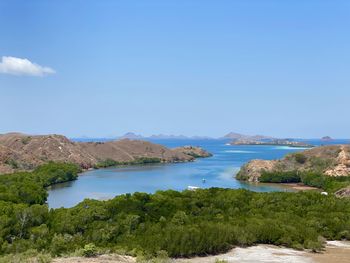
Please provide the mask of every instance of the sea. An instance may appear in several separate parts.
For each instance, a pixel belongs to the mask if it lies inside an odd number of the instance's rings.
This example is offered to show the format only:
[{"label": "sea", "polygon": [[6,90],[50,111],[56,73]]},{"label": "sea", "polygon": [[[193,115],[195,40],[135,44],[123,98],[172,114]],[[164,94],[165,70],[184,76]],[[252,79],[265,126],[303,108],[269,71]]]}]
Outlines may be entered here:
[{"label": "sea", "polygon": [[[162,164],[153,164],[129,166],[107,168],[83,172],[77,180],[59,184],[50,187],[48,191],[48,204],[50,208],[72,207],[87,198],[89,199],[106,200],[122,194],[140,192],[153,193],[159,190],[166,190],[170,189],[180,191],[193,187],[206,188],[215,187],[237,189],[242,188],[260,192],[283,191],[293,191],[292,189],[283,185],[273,184],[249,183],[238,181],[235,177],[241,166],[249,161],[253,159],[261,159],[270,160],[282,158],[286,154],[305,150],[305,148],[299,148],[283,146],[239,145],[229,145],[229,140],[211,139],[200,140],[184,139],[162,139],[154,140],[149,139],[151,142],[160,144],[170,148],[187,145],[200,146],[214,155],[208,158],[200,158],[193,162]],[[349,143],[349,140],[339,140],[323,141],[314,139],[312,140],[299,140],[316,146],[332,144],[340,144]],[[103,139],[74,139],[77,141],[103,141]]]}]

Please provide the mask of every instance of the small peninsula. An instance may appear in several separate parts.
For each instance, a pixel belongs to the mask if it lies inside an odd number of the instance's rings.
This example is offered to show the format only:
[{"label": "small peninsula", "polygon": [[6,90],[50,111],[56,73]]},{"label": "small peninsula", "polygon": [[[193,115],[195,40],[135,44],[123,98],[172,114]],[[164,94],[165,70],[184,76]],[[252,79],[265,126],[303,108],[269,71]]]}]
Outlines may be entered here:
[{"label": "small peninsula", "polygon": [[8,133],[0,135],[0,174],[18,171],[27,171],[32,170],[41,165],[51,161],[58,162],[73,163],[78,165],[83,169],[98,168],[119,165],[139,164],[148,163],[165,163],[194,161],[197,157],[207,157],[212,156],[206,151],[198,147],[191,146],[179,147],[175,149],[170,149],[161,145],[145,141],[125,139],[105,142],[75,142],[70,140],[64,136],[55,134],[51,135],[29,135],[18,133]]},{"label": "small peninsula", "polygon": [[289,154],[283,158],[278,160],[252,160],[242,166],[236,177],[237,179],[250,182],[288,183],[302,183],[306,185],[324,189],[333,192],[340,196],[350,196],[349,185],[350,187],[350,145],[331,145],[312,148],[301,152]]}]

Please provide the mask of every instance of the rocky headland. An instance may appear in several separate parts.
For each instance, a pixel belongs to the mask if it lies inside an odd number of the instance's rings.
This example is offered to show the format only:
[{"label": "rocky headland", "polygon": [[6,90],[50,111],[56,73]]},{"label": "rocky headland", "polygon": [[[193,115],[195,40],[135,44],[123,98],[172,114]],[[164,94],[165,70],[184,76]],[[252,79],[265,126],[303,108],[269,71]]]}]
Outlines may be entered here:
[{"label": "rocky headland", "polygon": [[84,169],[94,168],[106,160],[124,164],[142,162],[182,162],[193,161],[195,158],[211,156],[208,152],[198,147],[189,146],[170,149],[158,144],[140,140],[132,140],[126,139],[114,141],[102,142],[74,142],[61,135],[29,135],[18,133],[9,133],[0,135],[0,174],[21,171],[31,170],[42,164],[52,161],[59,162],[68,162],[77,164]]},{"label": "rocky headland", "polygon": [[296,171],[316,171],[332,177],[345,176],[350,175],[350,145],[333,145],[329,146],[325,146],[317,147],[300,152],[286,155],[285,157],[279,160],[253,160],[249,162],[242,167],[237,175],[237,179],[245,180],[251,182],[258,182],[263,172]]}]

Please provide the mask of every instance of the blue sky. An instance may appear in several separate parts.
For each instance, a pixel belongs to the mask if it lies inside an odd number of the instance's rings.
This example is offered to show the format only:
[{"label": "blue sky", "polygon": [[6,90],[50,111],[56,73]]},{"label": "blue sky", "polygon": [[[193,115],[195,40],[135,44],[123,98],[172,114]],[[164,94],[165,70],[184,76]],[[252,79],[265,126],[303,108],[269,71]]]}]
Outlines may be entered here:
[{"label": "blue sky", "polygon": [[[56,133],[72,136],[115,136],[130,131],[147,135],[160,133],[173,134],[220,136],[230,131],[252,134],[265,134],[274,136],[314,138],[326,135],[341,138],[350,138],[350,124],[348,117],[350,110],[350,1],[299,0],[287,1],[252,0],[232,1],[177,0],[169,1],[26,1],[2,0],[0,4],[0,73],[0,108],[1,116],[0,133],[15,131],[37,134]],[[16,58],[9,62],[8,57]]]}]

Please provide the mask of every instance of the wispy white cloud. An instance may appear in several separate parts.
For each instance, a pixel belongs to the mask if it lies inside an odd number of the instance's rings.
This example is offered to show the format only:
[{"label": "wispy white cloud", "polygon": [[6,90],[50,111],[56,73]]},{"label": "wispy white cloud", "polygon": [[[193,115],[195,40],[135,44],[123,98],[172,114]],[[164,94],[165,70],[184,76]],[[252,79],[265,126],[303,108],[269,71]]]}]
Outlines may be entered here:
[{"label": "wispy white cloud", "polygon": [[38,76],[44,76],[49,74],[53,74],[56,72],[52,68],[48,67],[41,66],[26,59],[19,58],[7,56],[3,56],[1,61],[0,64],[0,73],[7,74],[17,75]]}]

